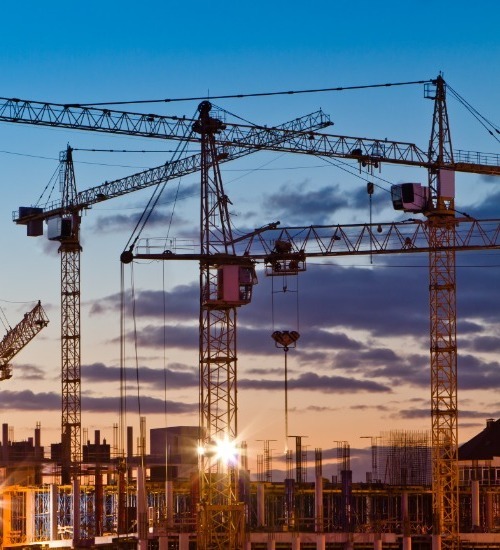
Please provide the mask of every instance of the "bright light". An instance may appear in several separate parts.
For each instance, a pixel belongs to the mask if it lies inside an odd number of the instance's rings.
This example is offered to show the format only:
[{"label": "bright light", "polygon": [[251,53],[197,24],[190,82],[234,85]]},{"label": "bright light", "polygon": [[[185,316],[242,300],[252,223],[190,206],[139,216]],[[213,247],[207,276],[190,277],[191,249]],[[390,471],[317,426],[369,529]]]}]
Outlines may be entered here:
[{"label": "bright light", "polygon": [[197,452],[198,456],[201,456],[205,454],[205,450],[203,446],[199,445],[197,448]]},{"label": "bright light", "polygon": [[222,440],[216,441],[216,459],[222,461],[226,464],[233,463],[237,463],[237,457],[238,453],[235,441],[229,441],[227,436]]}]

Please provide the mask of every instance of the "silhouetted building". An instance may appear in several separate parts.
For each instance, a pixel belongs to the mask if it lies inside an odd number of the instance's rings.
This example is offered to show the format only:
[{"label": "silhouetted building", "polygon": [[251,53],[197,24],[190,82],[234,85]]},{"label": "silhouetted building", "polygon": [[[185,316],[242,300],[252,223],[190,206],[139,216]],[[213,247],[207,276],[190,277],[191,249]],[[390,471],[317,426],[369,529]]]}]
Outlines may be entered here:
[{"label": "silhouetted building", "polygon": [[166,481],[168,472],[168,480],[186,480],[190,479],[192,475],[197,473],[198,465],[198,456],[197,449],[200,436],[200,428],[193,426],[179,426],[175,427],[150,429],[150,459],[152,465],[150,471],[152,481]]}]

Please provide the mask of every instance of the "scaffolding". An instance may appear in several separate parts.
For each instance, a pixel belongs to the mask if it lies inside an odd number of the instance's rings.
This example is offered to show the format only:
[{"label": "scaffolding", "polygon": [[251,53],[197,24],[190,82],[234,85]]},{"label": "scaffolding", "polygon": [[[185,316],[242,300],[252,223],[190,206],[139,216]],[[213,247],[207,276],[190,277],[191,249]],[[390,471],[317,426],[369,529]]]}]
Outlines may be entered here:
[{"label": "scaffolding", "polygon": [[396,430],[381,433],[381,444],[378,450],[381,468],[380,470],[383,475],[383,482],[389,485],[408,486],[422,486],[431,484],[431,448],[429,431]]}]

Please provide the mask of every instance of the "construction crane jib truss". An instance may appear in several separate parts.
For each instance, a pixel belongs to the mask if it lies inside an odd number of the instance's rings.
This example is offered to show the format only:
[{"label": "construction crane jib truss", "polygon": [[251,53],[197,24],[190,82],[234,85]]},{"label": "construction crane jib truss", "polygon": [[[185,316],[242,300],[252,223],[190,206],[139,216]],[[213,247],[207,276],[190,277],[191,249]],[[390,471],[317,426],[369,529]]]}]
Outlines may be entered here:
[{"label": "construction crane jib truss", "polygon": [[39,300],[35,307],[25,314],[23,318],[15,327],[8,330],[0,343],[0,381],[12,378],[12,367],[10,363],[13,358],[44,328],[48,325],[49,320]]}]

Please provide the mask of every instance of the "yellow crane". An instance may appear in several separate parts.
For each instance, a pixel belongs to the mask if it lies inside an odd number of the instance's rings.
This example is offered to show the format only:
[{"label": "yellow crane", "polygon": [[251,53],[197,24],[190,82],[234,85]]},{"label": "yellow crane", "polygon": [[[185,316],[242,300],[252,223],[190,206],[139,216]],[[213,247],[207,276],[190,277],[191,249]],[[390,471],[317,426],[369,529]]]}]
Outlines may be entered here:
[{"label": "yellow crane", "polygon": [[[447,550],[459,550],[457,391],[456,304],[455,249],[499,248],[497,237],[489,241],[480,222],[470,219],[457,220],[454,207],[454,171],[500,175],[500,164],[478,164],[454,161],[449,132],[444,80],[439,76],[426,90],[426,96],[434,100],[433,126],[427,160],[418,164],[428,168],[429,182],[427,188],[417,184],[404,184],[391,187],[394,209],[422,213],[427,217],[425,224],[414,223],[425,237],[425,249],[429,254],[430,301],[432,454],[434,533],[437,547]],[[221,299],[215,309],[226,318],[223,330],[213,337],[219,346],[210,346],[209,342],[200,341],[201,395],[202,426],[208,430],[207,446],[213,441],[212,437],[220,428],[220,415],[210,412],[211,403],[220,401],[220,373],[209,368],[205,372],[203,354],[217,348],[221,356],[209,356],[214,363],[226,361],[224,387],[225,418],[236,414],[236,388],[229,390],[236,385],[235,358],[236,323],[236,307],[247,303]],[[244,236],[232,241],[226,209],[221,209],[217,226],[219,247],[212,250],[202,242],[200,256],[191,255],[192,259],[199,259],[202,267],[202,296],[209,283],[203,281],[204,266],[212,265],[216,276],[212,284],[220,289],[224,276],[224,270],[233,267],[235,271],[246,269],[250,262],[264,259],[269,273],[294,274],[303,269],[308,252],[305,247],[292,248],[287,236],[273,236],[274,248],[263,258],[247,249],[240,255],[235,255],[234,244],[244,241]],[[233,517],[232,527],[226,529],[228,548],[239,548],[238,536],[239,506],[234,483],[223,492],[227,498],[225,507],[219,500],[205,499],[202,486],[202,510],[213,509],[213,514],[201,520],[202,548],[224,548],[219,536],[221,521]],[[218,181],[213,205],[226,208],[227,202],[218,173],[217,156],[213,152],[206,164],[205,171],[212,170],[214,180]],[[377,154],[365,155],[362,149],[357,152],[360,163],[378,165],[386,154],[384,149],[377,150]],[[331,256],[335,244],[346,235],[339,225],[319,256]],[[417,252],[419,247],[413,234],[401,240],[398,252]],[[362,227],[371,247],[364,253],[373,253],[373,244],[379,244],[370,225]],[[461,243],[457,243],[457,226],[459,222],[472,228]],[[133,256],[139,259],[182,259],[178,257],[146,253]],[[275,227],[256,231],[246,239],[262,241],[266,231],[274,231]],[[216,133],[216,119],[203,123],[208,133]],[[407,231],[394,224],[389,226],[398,238]],[[353,254],[364,238],[348,242]],[[202,299],[200,327],[204,324],[206,306]],[[387,253],[389,240],[375,250]],[[236,432],[226,429],[229,440],[236,440]],[[210,112],[206,104],[200,107],[200,113]],[[218,471],[223,470],[224,464],[219,456]],[[215,233],[214,227],[207,225],[205,231]],[[209,179],[202,168],[202,182]],[[218,483],[205,481],[211,489]],[[217,428],[212,430],[209,421],[214,421]],[[294,152],[293,145],[286,145],[287,150]],[[211,469],[202,466],[202,475]],[[209,384],[214,374],[218,382]],[[226,463],[229,476],[235,477]],[[244,287],[244,281],[239,279],[240,288]],[[218,392],[211,396],[210,387]],[[322,135],[317,141],[329,139]]]},{"label": "yellow crane", "polygon": [[[15,223],[26,226],[28,236],[41,236],[43,232],[43,222],[47,221],[47,235],[49,239],[60,243],[61,283],[61,371],[62,393],[61,434],[64,457],[61,461],[61,482],[68,485],[72,477],[78,476],[81,457],[81,345],[80,322],[80,258],[81,254],[80,235],[81,213],[98,203],[142,189],[163,184],[172,179],[198,171],[207,158],[202,155],[194,155],[168,162],[164,165],[78,192],[76,186],[72,147],[68,146],[60,155],[60,166],[59,175],[62,199],[45,207],[21,207],[13,216]],[[267,140],[270,133],[277,132],[273,139],[276,144],[292,135],[326,127],[331,124],[328,117],[318,111],[271,129],[250,126],[236,127],[241,143],[248,141],[255,144]],[[220,162],[225,162],[252,153],[253,149],[236,144],[227,150]],[[227,132],[234,133],[235,129],[230,127]],[[120,525],[120,533],[126,528]],[[132,130],[130,135],[137,135]],[[120,512],[120,519],[125,516]],[[192,126],[197,121],[191,121]]]}]

